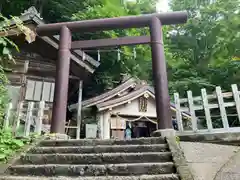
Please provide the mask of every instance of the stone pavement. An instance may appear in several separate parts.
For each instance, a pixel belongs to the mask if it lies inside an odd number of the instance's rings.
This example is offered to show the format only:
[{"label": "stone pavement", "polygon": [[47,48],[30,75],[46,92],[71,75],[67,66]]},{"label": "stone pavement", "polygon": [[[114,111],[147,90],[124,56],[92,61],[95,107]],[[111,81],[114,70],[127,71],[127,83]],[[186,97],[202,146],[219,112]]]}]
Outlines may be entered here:
[{"label": "stone pavement", "polygon": [[236,146],[230,146],[214,144],[207,143],[187,142],[182,142],[181,140],[180,145],[184,152],[185,157],[188,165],[194,177],[194,180],[240,180],[240,173],[239,171],[240,167],[240,148]]},{"label": "stone pavement", "polygon": [[215,180],[240,180],[240,170],[239,172],[240,166],[240,151],[238,151],[235,155],[231,157],[227,163],[223,166],[222,167],[217,174]]}]

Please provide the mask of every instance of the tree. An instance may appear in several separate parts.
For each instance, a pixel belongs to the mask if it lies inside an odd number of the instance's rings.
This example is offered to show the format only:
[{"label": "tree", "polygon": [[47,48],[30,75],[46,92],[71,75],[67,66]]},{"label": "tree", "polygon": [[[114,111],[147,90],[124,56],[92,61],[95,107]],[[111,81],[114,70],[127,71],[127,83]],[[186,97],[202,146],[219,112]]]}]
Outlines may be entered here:
[{"label": "tree", "polygon": [[[136,3],[127,3],[123,6],[123,0],[71,0],[67,1],[63,0],[37,0],[39,1],[34,0],[30,1],[26,0],[19,0],[21,1],[11,3],[11,5],[5,4],[2,12],[6,15],[16,13],[13,15],[18,15],[30,6],[37,5],[38,10],[42,9],[42,16],[46,22],[56,22],[69,21],[83,19],[89,19],[105,17],[112,17],[132,15],[136,15],[144,13],[150,13],[155,11],[155,6],[156,0],[137,0]],[[151,71],[151,55],[148,46],[139,46],[136,48],[137,54],[137,59],[133,58],[133,48],[129,48],[125,47],[122,49],[121,60],[118,60],[118,56],[115,50],[107,52],[101,52],[101,66],[94,75],[92,83],[89,85],[94,91],[87,90],[89,96],[97,94],[114,85],[116,80],[118,82],[122,73],[129,73],[143,79],[149,79],[149,75]],[[92,34],[86,33],[82,35],[76,35],[75,38],[80,39],[89,39],[96,38],[96,39],[103,38],[130,35],[139,35],[149,33],[145,29],[141,30],[132,29],[127,31],[114,31]],[[97,52],[87,52],[94,56],[97,60]]]},{"label": "tree", "polygon": [[204,87],[208,88],[210,90],[217,85],[219,85],[227,89],[231,83],[238,82],[240,75],[240,64],[232,61],[232,56],[239,56],[239,43],[240,39],[239,30],[239,23],[240,19],[239,12],[239,0],[226,1],[222,0],[216,0],[215,2],[207,1],[197,1],[200,3],[196,5],[195,1],[173,0],[170,7],[174,10],[180,10],[187,9],[189,13],[189,18],[188,23],[180,26],[173,26],[171,33],[169,36],[169,47],[171,52],[173,53],[174,61],[178,60],[179,62],[176,66],[172,64],[172,72],[175,73],[171,76],[172,88],[183,93],[180,88],[186,89],[190,89],[199,94],[199,88]]},{"label": "tree", "polygon": [[[225,90],[229,88],[231,83],[235,83],[240,80],[239,69],[240,63],[231,59],[234,56],[240,57],[239,52],[239,4],[239,0],[233,0],[229,1],[221,0],[207,0],[203,1],[189,0],[171,0],[170,6],[172,10],[187,10],[189,14],[189,19],[187,23],[182,25],[168,26],[164,27],[164,36],[165,52],[168,65],[168,73],[170,93],[177,91],[183,95],[185,91],[191,89],[193,93],[200,94],[199,89],[204,87],[211,91],[217,85],[221,85]],[[155,12],[155,6],[156,0],[139,0],[127,3],[123,7],[123,0],[34,0],[30,1],[26,0],[20,0],[9,3],[5,0],[4,9],[1,11],[6,15],[11,14],[18,15],[31,5],[37,5],[38,10],[42,9],[42,16],[46,22],[54,22],[78,20],[134,15]],[[121,73],[128,73],[141,79],[147,79],[151,84],[151,55],[149,46],[136,46],[137,57],[133,59],[133,48],[126,47],[122,48],[121,60],[118,60],[118,56],[116,50],[101,52],[101,65],[97,70],[92,79],[92,83],[87,85],[88,89],[85,92],[87,97],[95,95],[100,93],[119,82]],[[94,33],[76,34],[74,38],[79,39],[94,39],[116,37],[128,35],[134,35],[149,34],[148,29],[131,29],[129,30],[118,30],[99,33]],[[97,59],[97,51],[86,51],[89,53]]]},{"label": "tree", "polygon": [[9,83],[4,70],[6,64],[10,61],[14,62],[14,58],[12,56],[12,49],[19,51],[18,47],[10,40],[6,37],[7,35],[7,30],[10,28],[11,22],[15,21],[16,27],[21,33],[25,34],[25,39],[29,42],[33,41],[32,36],[33,32],[28,28],[24,26],[23,27],[22,21],[18,18],[13,16],[9,19],[5,17],[0,14],[0,63],[0,82],[1,80],[0,87],[0,124],[1,126],[2,122],[5,112],[6,106],[8,102],[8,96],[6,87]]},{"label": "tree", "polygon": [[[88,86],[87,92],[93,92],[88,95],[98,94],[103,91],[107,88],[115,86],[116,83],[119,82],[121,74],[124,73],[130,74],[137,77],[141,79],[149,79],[149,75],[151,70],[151,57],[150,48],[147,46],[140,45],[135,47],[136,53],[136,58],[134,57],[133,48],[131,47],[125,47],[121,48],[122,53],[119,59],[116,49],[108,49],[108,52],[102,52],[101,55],[102,58],[101,65],[97,70],[93,78],[92,84]],[[73,15],[72,20],[80,20],[93,19],[115,17],[131,15],[138,15],[142,13],[150,13],[156,10],[154,5],[155,1],[149,1],[145,0],[139,1],[133,4],[132,3],[126,4],[122,7],[122,1],[120,0],[111,1],[107,0],[101,0],[103,1],[98,1],[99,3],[92,5],[93,4],[88,4],[86,9],[78,12]],[[146,34],[149,34],[147,27],[146,28],[138,29],[116,30],[85,34],[80,38],[85,39],[94,39],[111,38],[127,36],[138,36]],[[149,4],[146,2],[151,2]],[[94,53],[91,54],[94,56]]]}]

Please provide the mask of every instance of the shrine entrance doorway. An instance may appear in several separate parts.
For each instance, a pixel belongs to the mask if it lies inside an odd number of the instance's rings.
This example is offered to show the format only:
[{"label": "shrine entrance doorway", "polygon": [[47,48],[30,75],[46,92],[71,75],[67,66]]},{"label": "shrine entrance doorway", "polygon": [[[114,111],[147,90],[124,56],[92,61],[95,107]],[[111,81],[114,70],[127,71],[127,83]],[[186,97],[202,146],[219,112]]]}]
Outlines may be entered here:
[{"label": "shrine entrance doorway", "polygon": [[157,123],[156,121],[151,119],[147,117],[142,117],[136,120],[127,120],[126,125],[126,129],[129,128],[131,129],[131,138],[138,138],[147,137],[151,137],[151,135],[155,130],[156,132],[157,127]]}]

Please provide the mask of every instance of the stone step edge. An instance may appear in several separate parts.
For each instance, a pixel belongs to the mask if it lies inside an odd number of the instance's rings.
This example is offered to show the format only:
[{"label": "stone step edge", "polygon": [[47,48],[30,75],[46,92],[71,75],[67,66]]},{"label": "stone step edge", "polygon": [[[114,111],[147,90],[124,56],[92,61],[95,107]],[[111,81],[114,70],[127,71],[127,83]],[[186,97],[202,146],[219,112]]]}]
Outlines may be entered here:
[{"label": "stone step edge", "polygon": [[129,141],[144,140],[153,140],[160,139],[164,141],[165,141],[165,139],[161,137],[149,137],[145,138],[134,138],[126,140],[114,139],[69,139],[65,140],[61,139],[54,140],[48,139],[42,141],[48,141],[59,142],[74,141]]},{"label": "stone step edge", "polygon": [[9,167],[13,169],[16,168],[33,168],[37,169],[39,167],[43,168],[60,167],[64,168],[73,167],[84,167],[88,166],[93,167],[110,167],[114,166],[117,167],[126,166],[130,166],[147,165],[145,166],[150,165],[148,166],[155,165],[161,166],[167,165],[174,166],[174,163],[172,162],[152,162],[148,163],[128,163],[110,164],[81,164],[77,165],[73,164],[43,164],[35,165],[31,164],[21,165],[14,165]]},{"label": "stone step edge", "polygon": [[55,164],[47,165],[18,165],[10,167],[6,173],[13,175],[32,175],[39,176],[43,175],[52,176],[67,176],[76,177],[83,176],[81,177],[90,176],[104,176],[108,175],[115,176],[125,176],[142,175],[146,175],[169,174],[173,174],[177,172],[172,162],[167,163],[134,163],[116,164],[94,165],[90,164],[80,165],[53,165]]},{"label": "stone step edge", "polygon": [[57,144],[64,142],[62,143],[70,142],[68,143],[75,142],[95,142],[93,141],[98,142],[126,142],[143,141],[156,140],[160,140],[164,142],[166,142],[164,138],[160,137],[152,137],[148,138],[139,138],[127,140],[113,139],[76,139],[60,140],[62,139],[58,140],[44,140],[40,142],[40,144],[45,143],[59,143]]},{"label": "stone step edge", "polygon": [[80,152],[82,151],[86,153],[91,153],[100,152],[98,153],[107,152],[136,152],[137,149],[143,149],[143,152],[164,152],[169,151],[169,147],[168,144],[153,144],[149,145],[106,145],[86,146],[37,146],[31,149],[30,150],[29,152],[33,154],[37,154],[38,152],[42,153],[44,152],[45,154],[45,151],[50,154],[58,153],[58,151],[63,151],[60,153],[66,153],[66,151],[71,153],[75,151]]},{"label": "stone step edge", "polygon": [[34,176],[2,176],[1,175],[0,180],[158,180],[156,179],[160,180],[162,179],[166,180],[166,178],[173,178],[169,180],[177,180],[179,179],[179,175],[177,174],[161,174],[157,175],[149,175],[131,176],[95,176],[77,177],[69,177],[65,176],[52,177]]},{"label": "stone step edge", "polygon": [[166,148],[164,147],[168,148],[168,144],[166,143],[162,143],[164,144],[141,144],[137,145],[139,144],[134,145],[136,144],[122,145],[104,145],[82,146],[37,146],[32,149],[57,149],[72,148],[70,149],[79,148],[83,149],[92,148],[113,148],[124,147],[128,148],[128,147],[132,148],[137,147],[161,147]]},{"label": "stone step edge", "polygon": [[44,156],[69,156],[82,157],[91,156],[96,157],[96,156],[100,157],[107,156],[130,156],[137,155],[141,156],[148,155],[164,155],[168,156],[173,154],[172,153],[167,151],[168,152],[128,152],[117,152],[109,153],[111,152],[103,153],[84,153],[80,154],[70,153],[53,153],[55,154],[46,153],[42,154],[28,153],[22,156],[22,157],[29,156],[27,157]]}]

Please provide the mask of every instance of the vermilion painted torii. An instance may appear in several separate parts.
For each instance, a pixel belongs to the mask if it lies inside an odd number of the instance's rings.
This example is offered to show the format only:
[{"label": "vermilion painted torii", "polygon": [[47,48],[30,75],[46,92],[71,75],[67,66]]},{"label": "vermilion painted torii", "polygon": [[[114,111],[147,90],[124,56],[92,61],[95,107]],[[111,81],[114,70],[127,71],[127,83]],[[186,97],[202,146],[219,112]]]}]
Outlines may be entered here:
[{"label": "vermilion painted torii", "polygon": [[[53,118],[51,124],[51,133],[64,133],[65,129],[65,125],[68,91],[70,56],[70,50],[73,49],[96,48],[115,46],[143,44],[150,44],[152,51],[152,65],[154,84],[155,92],[156,108],[158,124],[159,129],[172,129],[169,92],[168,91],[168,82],[162,35],[162,26],[167,25],[185,23],[187,20],[187,12],[183,11],[178,12],[159,13],[137,16],[128,16],[124,17],[100,19],[80,21],[49,24],[39,25],[36,30],[37,34],[41,36],[44,36],[60,34],[60,39],[57,64],[57,71],[56,76],[53,109]],[[113,39],[88,40],[82,41],[71,41],[71,32],[91,32],[107,30],[133,28],[141,28],[144,27],[150,27],[150,37],[146,36],[132,37],[124,37]]]}]

